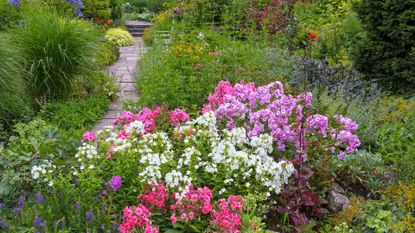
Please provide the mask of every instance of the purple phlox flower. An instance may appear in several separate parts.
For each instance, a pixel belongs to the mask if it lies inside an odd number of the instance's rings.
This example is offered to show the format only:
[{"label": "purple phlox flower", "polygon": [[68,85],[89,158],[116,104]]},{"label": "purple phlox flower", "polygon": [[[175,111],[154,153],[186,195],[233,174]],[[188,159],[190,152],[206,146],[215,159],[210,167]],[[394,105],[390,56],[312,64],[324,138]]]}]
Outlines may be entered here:
[{"label": "purple phlox flower", "polygon": [[22,4],[22,0],[8,0],[8,3],[14,5],[18,5]]},{"label": "purple phlox flower", "polygon": [[7,222],[5,220],[1,220],[0,223],[1,221],[1,227],[4,229],[8,226]]},{"label": "purple phlox flower", "polygon": [[87,221],[91,221],[93,218],[93,213],[92,209],[90,210],[86,213],[86,219]]},{"label": "purple phlox flower", "polygon": [[336,115],[334,116],[336,120],[337,121],[341,124],[342,124],[344,128],[348,131],[352,133],[356,131],[358,127],[358,126],[354,121],[347,117],[340,115]]},{"label": "purple phlox flower", "polygon": [[103,190],[101,193],[102,196],[105,196],[107,194],[107,190]]},{"label": "purple phlox flower", "polygon": [[34,222],[35,227],[45,227],[45,225],[41,218],[39,217],[35,217]]},{"label": "purple phlox flower", "polygon": [[113,191],[115,191],[121,188],[122,184],[122,180],[121,177],[117,176],[113,176],[109,184]]},{"label": "purple phlox flower", "polygon": [[4,203],[0,203],[0,210],[4,208],[5,206],[6,208],[6,204]]},{"label": "purple phlox flower", "polygon": [[80,211],[81,209],[80,203],[78,202],[77,201],[74,205],[75,210]]},{"label": "purple phlox flower", "polygon": [[43,195],[39,193],[35,193],[34,196],[34,197],[37,201],[39,203],[45,203],[45,199]]}]

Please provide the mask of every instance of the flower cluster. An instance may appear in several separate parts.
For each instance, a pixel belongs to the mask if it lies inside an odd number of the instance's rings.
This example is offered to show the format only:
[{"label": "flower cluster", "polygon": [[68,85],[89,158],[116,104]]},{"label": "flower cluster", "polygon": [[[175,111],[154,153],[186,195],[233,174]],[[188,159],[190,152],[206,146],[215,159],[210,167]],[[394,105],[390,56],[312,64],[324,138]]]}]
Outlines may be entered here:
[{"label": "flower cluster", "polygon": [[156,125],[155,121],[158,116],[159,116],[161,109],[160,107],[156,107],[156,108],[152,110],[147,108],[140,109],[142,110],[136,114],[126,111],[128,112],[123,112],[117,116],[115,120],[113,122],[114,125],[127,125],[134,121],[141,121],[144,125],[145,133],[149,133],[153,131],[155,129]]},{"label": "flower cluster", "polygon": [[122,184],[122,180],[121,177],[117,176],[113,176],[109,183],[109,185],[113,191],[115,191],[121,188]]},{"label": "flower cluster", "polygon": [[86,143],[78,149],[76,156],[81,163],[80,172],[86,167],[92,168],[96,165],[101,163],[100,160],[109,158],[113,160],[128,159],[133,162],[137,176],[133,179],[142,184],[155,183],[162,180],[169,189],[178,191],[182,197],[191,185],[200,183],[221,189],[221,193],[237,193],[244,192],[248,189],[263,193],[269,196],[273,193],[277,194],[281,192],[288,179],[294,173],[294,166],[286,161],[277,161],[269,155],[273,152],[272,143],[272,138],[268,133],[249,138],[245,129],[240,127],[223,131],[217,128],[215,116],[210,112],[176,127],[171,135],[163,132],[144,133],[146,124],[136,119],[153,122],[154,118],[147,118],[141,116],[154,116],[152,111],[145,110],[136,115],[128,112],[120,114],[116,121],[125,125],[121,128],[107,128],[97,134],[95,141]]},{"label": "flower cluster", "polygon": [[8,3],[14,5],[18,5],[22,4],[22,0],[8,0]]},{"label": "flower cluster", "polygon": [[90,142],[94,141],[95,137],[95,133],[93,132],[87,131],[83,134],[82,138],[82,142],[90,141]]},{"label": "flower cluster", "polygon": [[[134,207],[126,207],[124,211],[124,218],[123,223],[120,228],[120,232],[130,232],[135,229],[144,229],[144,233],[148,227],[149,230],[158,230],[151,225],[151,215],[158,216],[162,214],[169,216],[173,225],[179,222],[183,226],[190,224],[194,221],[202,221],[209,225],[218,232],[223,232],[230,233],[239,232],[241,227],[241,212],[245,209],[242,197],[232,195],[226,199],[220,199],[217,203],[213,203],[213,195],[211,190],[206,187],[194,189],[191,185],[182,196],[176,192],[171,193],[172,200],[169,199],[169,193],[162,182],[147,184],[147,189],[142,196],[137,197],[141,204]],[[167,203],[174,203],[168,207]]]},{"label": "flower cluster", "polygon": [[213,197],[212,192],[209,188],[206,187],[195,190],[191,186],[185,194],[181,199],[178,193],[173,193],[173,197],[177,202],[171,206],[172,213],[171,218],[172,223],[174,223],[178,220],[176,214],[179,214],[180,218],[185,221],[189,219],[191,220],[195,217],[199,217],[203,214],[208,214],[212,211],[213,207],[212,206],[211,201]]},{"label": "flower cluster", "polygon": [[180,124],[181,122],[185,122],[189,120],[190,118],[188,114],[182,109],[176,109],[174,110],[169,112],[170,118],[173,124],[176,125]]},{"label": "flower cluster", "polygon": [[241,226],[241,217],[240,213],[244,208],[243,201],[241,196],[235,196],[231,195],[233,196],[229,196],[227,200],[223,199],[220,199],[217,204],[217,209],[213,210],[211,224],[214,228],[219,230],[224,233],[238,233]]},{"label": "flower cluster", "polygon": [[152,226],[150,220],[151,213],[150,212],[146,207],[142,205],[126,207],[125,208],[123,212],[123,219],[122,223],[119,227],[119,229],[118,229],[120,233],[129,233],[133,232],[136,227],[143,229],[145,233],[157,233],[159,232],[158,228]]},{"label": "flower cluster", "polygon": [[157,208],[160,209],[164,208],[169,195],[168,192],[163,183],[159,182],[158,184],[154,183],[149,184],[146,186],[150,188],[149,189],[145,191],[143,195],[138,196],[138,200],[143,203],[144,203],[144,205],[151,209]]},{"label": "flower cluster", "polygon": [[95,17],[94,20],[95,24],[100,27],[102,31],[104,31],[108,30],[109,26],[113,23],[113,20],[112,19],[108,19],[102,18],[102,19],[98,17]]},{"label": "flower cluster", "polygon": [[[47,183],[48,186],[53,186],[53,181],[48,177],[50,176],[49,174],[53,173],[56,168],[56,167],[51,161],[47,160],[43,160],[42,163],[40,163],[37,165],[32,166],[31,171],[32,178],[35,180],[43,181],[43,182]],[[40,178],[43,178],[43,180],[38,179]]]},{"label": "flower cluster", "polygon": [[71,4],[76,9],[75,14],[76,16],[81,17],[83,16],[83,14],[81,10],[84,8],[85,8],[85,6],[82,0],[65,0],[65,2],[67,2]]},{"label": "flower cluster", "polygon": [[[329,140],[320,140],[323,145],[331,152],[337,154],[339,158],[343,158],[348,154],[352,153],[360,144],[359,139],[353,134],[357,128],[357,124],[347,117],[341,116],[335,116],[335,119],[342,125],[342,129],[337,129],[329,124],[329,118],[323,115],[317,114],[306,117],[305,110],[312,105],[312,94],[308,92],[295,97],[287,94],[284,91],[282,83],[276,82],[264,86],[256,87],[254,83],[245,84],[242,80],[242,82],[233,86],[227,81],[221,81],[213,93],[208,98],[209,103],[205,105],[203,111],[205,112],[213,110],[216,118],[219,122],[224,124],[226,128],[231,129],[241,126],[248,130],[248,136],[251,138],[266,133],[271,134],[277,146],[278,150],[285,151],[287,144],[294,144],[298,151],[304,151],[304,160],[306,157],[305,151],[307,148],[302,141],[304,137],[308,138],[315,135],[319,135],[324,139]],[[326,137],[329,132],[332,138]],[[343,149],[345,144],[347,149]]]}]

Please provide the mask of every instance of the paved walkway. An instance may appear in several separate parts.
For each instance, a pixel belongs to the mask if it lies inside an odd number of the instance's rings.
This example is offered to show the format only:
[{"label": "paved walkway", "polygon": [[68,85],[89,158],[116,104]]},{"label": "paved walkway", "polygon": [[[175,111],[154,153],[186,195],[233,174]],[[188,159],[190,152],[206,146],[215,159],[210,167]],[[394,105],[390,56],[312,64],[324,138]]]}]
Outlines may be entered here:
[{"label": "paved walkway", "polygon": [[96,132],[103,129],[104,126],[111,125],[117,114],[123,111],[123,106],[124,100],[130,99],[137,100],[139,96],[135,87],[135,79],[137,72],[138,65],[138,61],[147,50],[144,45],[143,39],[140,37],[134,37],[135,44],[132,46],[120,47],[120,53],[119,58],[117,62],[107,68],[108,74],[114,78],[120,87],[120,94],[118,99],[110,105],[106,113],[102,119],[93,129],[94,132]]}]

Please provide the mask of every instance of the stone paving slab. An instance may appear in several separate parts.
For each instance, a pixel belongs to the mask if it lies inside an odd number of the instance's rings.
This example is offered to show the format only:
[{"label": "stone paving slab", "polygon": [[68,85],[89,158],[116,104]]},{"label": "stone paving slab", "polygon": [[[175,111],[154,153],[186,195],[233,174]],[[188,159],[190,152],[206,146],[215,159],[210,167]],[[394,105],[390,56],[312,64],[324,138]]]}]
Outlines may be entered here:
[{"label": "stone paving slab", "polygon": [[108,67],[107,68],[107,72],[110,76],[114,78],[120,87],[120,94],[118,99],[109,105],[106,113],[101,120],[92,130],[92,131],[96,132],[103,129],[104,126],[111,125],[113,121],[119,113],[123,111],[123,104],[124,100],[130,99],[134,100],[138,100],[138,94],[134,83],[136,75],[138,69],[137,64],[139,60],[148,49],[145,49],[143,39],[139,37],[134,37],[135,44],[132,46],[120,47],[120,53],[119,58],[116,63]]}]

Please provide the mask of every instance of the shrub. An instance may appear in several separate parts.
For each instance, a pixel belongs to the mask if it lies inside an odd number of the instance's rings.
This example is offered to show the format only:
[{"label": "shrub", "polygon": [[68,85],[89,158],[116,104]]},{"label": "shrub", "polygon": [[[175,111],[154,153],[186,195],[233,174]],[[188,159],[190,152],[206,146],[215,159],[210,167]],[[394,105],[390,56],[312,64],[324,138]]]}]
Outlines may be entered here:
[{"label": "shrub", "polygon": [[384,188],[385,184],[384,178],[384,174],[387,169],[382,159],[379,155],[370,153],[364,150],[360,150],[347,157],[344,161],[334,160],[334,173],[336,177],[336,181],[341,183],[341,187],[347,187],[348,191],[367,197],[372,197],[379,193],[378,192]]},{"label": "shrub", "polygon": [[31,167],[44,159],[50,159],[58,155],[58,151],[55,151],[59,137],[56,133],[56,128],[41,120],[35,120],[27,124],[20,123],[15,126],[16,137],[12,137],[8,148],[4,151],[0,151],[0,174],[2,178],[0,181],[0,198],[3,200],[9,200],[16,197],[25,190],[29,190],[33,187],[34,183],[31,178]]},{"label": "shrub", "polygon": [[39,115],[43,119],[62,130],[62,132],[66,132],[67,135],[77,138],[81,137],[83,132],[92,128],[101,118],[104,114],[110,101],[104,96],[92,96],[82,100],[60,101],[50,103],[43,107]]},{"label": "shrub", "polygon": [[128,31],[125,30],[120,28],[111,28],[106,32],[105,37],[111,43],[116,46],[129,46],[134,44],[134,40],[133,38]]},{"label": "shrub", "polygon": [[378,80],[386,88],[399,92],[412,91],[415,86],[415,42],[413,39],[415,36],[415,32],[412,27],[415,14],[415,1],[411,0],[404,3],[398,0],[385,1],[381,0],[363,0],[356,3],[356,10],[367,33],[367,38],[360,43],[358,45],[354,60],[356,68],[367,76],[368,79]]},{"label": "shrub", "polygon": [[111,16],[111,10],[110,6],[111,0],[84,0],[84,3],[85,7],[83,10],[84,15],[88,17],[94,18],[96,17],[103,18],[107,18]]},{"label": "shrub", "polygon": [[68,18],[63,18],[54,12],[35,11],[27,15],[25,27],[15,30],[17,44],[21,47],[27,61],[26,70],[28,73],[28,79],[29,90],[34,97],[39,97],[47,95],[53,98],[65,97],[70,92],[72,83],[76,74],[84,74],[92,71],[96,68],[93,62],[97,49],[97,34],[92,26],[85,21]]},{"label": "shrub", "polygon": [[415,117],[414,112],[407,112],[403,120],[387,122],[379,127],[379,134],[377,142],[379,147],[377,151],[386,161],[394,164],[397,168],[400,179],[406,182],[413,182],[415,179],[415,175],[412,170],[415,169],[415,147],[413,146],[415,143],[415,124],[413,124]]}]

